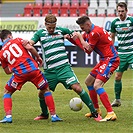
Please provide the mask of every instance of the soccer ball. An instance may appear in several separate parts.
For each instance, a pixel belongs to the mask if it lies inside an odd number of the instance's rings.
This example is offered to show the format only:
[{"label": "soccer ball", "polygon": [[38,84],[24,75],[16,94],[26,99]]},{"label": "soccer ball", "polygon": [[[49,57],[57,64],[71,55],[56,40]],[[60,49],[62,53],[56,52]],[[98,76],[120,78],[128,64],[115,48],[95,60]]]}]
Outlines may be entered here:
[{"label": "soccer ball", "polygon": [[83,102],[80,98],[76,97],[75,97],[71,99],[69,103],[70,109],[74,111],[80,111],[83,107],[84,103]]}]

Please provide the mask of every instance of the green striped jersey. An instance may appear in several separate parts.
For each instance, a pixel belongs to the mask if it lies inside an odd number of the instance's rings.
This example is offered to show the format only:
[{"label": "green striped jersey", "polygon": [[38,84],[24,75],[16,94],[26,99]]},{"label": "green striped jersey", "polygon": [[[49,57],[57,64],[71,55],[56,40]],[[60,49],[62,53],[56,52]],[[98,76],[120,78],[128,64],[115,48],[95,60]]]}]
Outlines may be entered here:
[{"label": "green striped jersey", "polygon": [[45,29],[41,29],[37,31],[36,31],[31,40],[33,40],[36,44],[39,40],[41,44],[41,46],[42,52],[44,64],[44,69],[48,69],[52,68],[65,64],[65,63],[69,63],[67,54],[65,49],[64,40],[64,35],[66,34],[70,34],[73,32],[71,31],[70,30],[66,28],[56,27],[56,28],[53,34],[52,35],[48,33],[49,32]]},{"label": "green striped jersey", "polygon": [[122,21],[118,18],[117,18],[112,22],[111,27],[111,32],[113,33],[117,33],[118,43],[118,54],[128,54],[133,53],[133,17],[127,16],[127,18],[123,21]]}]

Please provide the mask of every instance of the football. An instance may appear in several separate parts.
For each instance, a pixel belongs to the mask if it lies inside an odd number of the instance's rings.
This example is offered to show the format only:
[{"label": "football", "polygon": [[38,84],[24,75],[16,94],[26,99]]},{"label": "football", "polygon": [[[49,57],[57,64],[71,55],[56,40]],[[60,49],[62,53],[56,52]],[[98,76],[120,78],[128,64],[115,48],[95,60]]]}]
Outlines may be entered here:
[{"label": "football", "polygon": [[74,111],[80,111],[83,107],[84,103],[83,102],[80,98],[76,97],[75,97],[71,99],[69,103],[70,109]]}]

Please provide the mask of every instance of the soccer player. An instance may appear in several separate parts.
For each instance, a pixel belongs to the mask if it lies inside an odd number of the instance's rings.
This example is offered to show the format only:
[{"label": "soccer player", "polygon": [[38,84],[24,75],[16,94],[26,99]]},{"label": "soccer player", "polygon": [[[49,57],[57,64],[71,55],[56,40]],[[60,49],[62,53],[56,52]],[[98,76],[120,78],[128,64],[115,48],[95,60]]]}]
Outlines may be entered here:
[{"label": "soccer player", "polygon": [[[82,29],[83,33],[82,36],[79,32],[75,32],[71,34],[73,35],[72,37],[75,41],[75,43],[77,39],[80,39],[81,45],[82,43],[84,49],[88,54],[92,52],[94,50],[100,57],[100,62],[92,69],[90,73],[87,77],[85,83],[87,87],[91,98],[93,102],[95,108],[100,115],[101,113],[101,111],[99,107],[97,94],[98,94],[102,103],[106,109],[107,113],[106,117],[99,121],[113,121],[117,119],[117,117],[113,110],[107,94],[104,88],[103,87],[104,85],[109,79],[118,66],[119,64],[119,58],[116,50],[114,46],[113,45],[112,39],[111,39],[109,34],[102,28],[93,24],[88,16],[82,16],[81,18],[80,16],[76,22],[80,27]],[[88,117],[91,117],[91,113],[88,113],[84,116]],[[78,42],[77,45],[81,47],[81,46]]]},{"label": "soccer player", "polygon": [[121,97],[122,87],[122,78],[124,71],[126,71],[129,67],[129,65],[132,70],[133,68],[133,17],[128,16],[127,13],[128,11],[126,3],[122,2],[121,2],[117,4],[117,8],[118,18],[117,18],[112,22],[111,27],[111,37],[114,43],[115,41],[115,37],[117,34],[118,42],[118,54],[120,58],[120,64],[117,70],[116,69],[115,78],[114,87],[115,95],[115,99],[112,104],[112,107],[119,107],[121,104],[121,100],[120,102]]},{"label": "soccer player", "polygon": [[[35,33],[30,41],[31,44],[33,45],[39,41],[41,42],[41,46],[43,54],[44,68],[44,73],[47,79],[49,84],[50,90],[55,91],[55,89],[58,83],[62,83],[66,89],[71,89],[75,91],[80,97],[90,110],[91,112],[91,116],[94,117],[95,120],[98,121],[101,119],[101,116],[99,115],[98,114],[94,107],[92,102],[89,97],[89,96],[85,90],[80,86],[79,82],[70,65],[68,59],[67,54],[65,49],[64,40],[64,35],[67,34],[71,34],[69,33],[73,32],[66,28],[57,27],[56,25],[57,19],[53,14],[48,14],[45,18],[45,28],[39,30]],[[44,101],[45,100],[39,99],[41,110],[42,108],[42,113],[33,120],[37,120],[46,119],[48,118],[48,113],[47,108]]]},{"label": "soccer player", "polygon": [[[39,62],[41,66],[42,64],[42,60],[40,56],[38,54],[34,47],[27,43],[27,45],[22,45],[24,39],[18,38],[13,39],[12,37],[12,33],[8,30],[4,29],[6,30],[2,30],[0,34],[0,38],[2,39],[3,44],[2,48],[0,52],[0,60],[2,64],[2,66],[6,74],[13,74],[10,79],[5,86],[3,100],[4,104],[4,108],[6,116],[5,116],[3,120],[0,121],[0,123],[12,123],[12,99],[11,97],[13,93],[17,90],[19,90],[20,91],[22,87],[25,83],[29,81],[33,83],[39,90],[39,98],[45,101],[49,109],[51,116],[51,120],[52,122],[61,121],[61,119],[56,115],[55,111],[55,107],[52,95],[49,89],[49,86],[47,81],[43,74],[39,69],[38,66],[38,64]],[[29,53],[29,52],[36,57],[36,61],[33,59]]]}]

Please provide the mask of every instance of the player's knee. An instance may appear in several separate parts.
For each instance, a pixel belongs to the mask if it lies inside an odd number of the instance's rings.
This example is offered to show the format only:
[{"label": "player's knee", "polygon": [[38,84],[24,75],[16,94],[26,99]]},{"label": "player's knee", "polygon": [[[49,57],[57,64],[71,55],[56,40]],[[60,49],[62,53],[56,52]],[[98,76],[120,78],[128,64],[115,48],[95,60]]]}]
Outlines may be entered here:
[{"label": "player's knee", "polygon": [[115,76],[115,80],[118,81],[120,81],[122,77],[122,75],[119,75],[119,74]]},{"label": "player's knee", "polygon": [[73,84],[71,87],[77,94],[78,92],[78,94],[82,92],[82,89],[79,83],[75,83],[77,84]]}]

